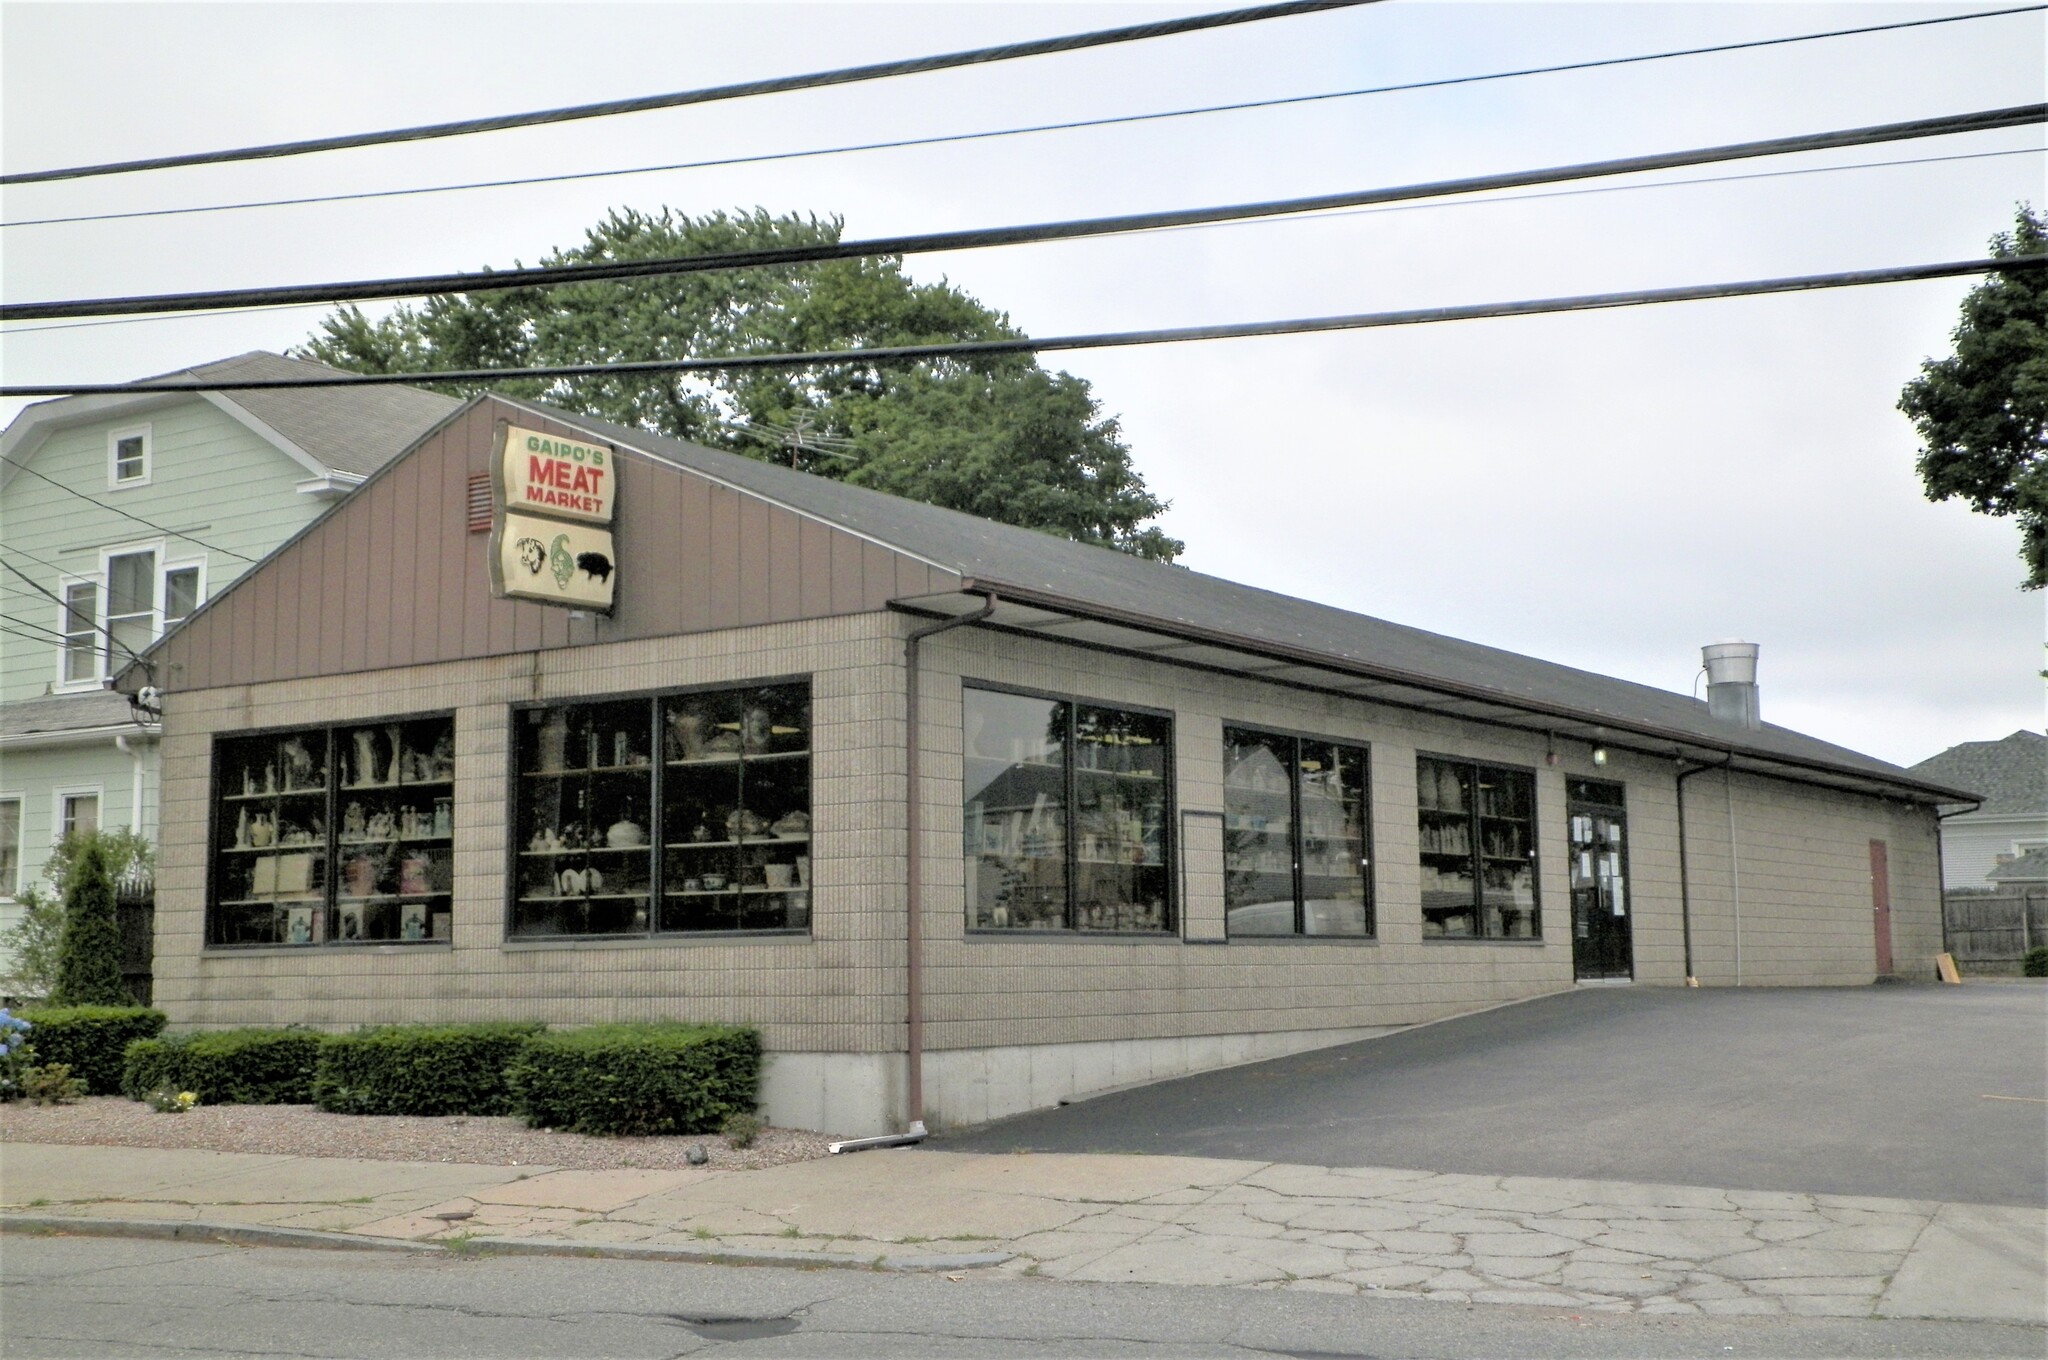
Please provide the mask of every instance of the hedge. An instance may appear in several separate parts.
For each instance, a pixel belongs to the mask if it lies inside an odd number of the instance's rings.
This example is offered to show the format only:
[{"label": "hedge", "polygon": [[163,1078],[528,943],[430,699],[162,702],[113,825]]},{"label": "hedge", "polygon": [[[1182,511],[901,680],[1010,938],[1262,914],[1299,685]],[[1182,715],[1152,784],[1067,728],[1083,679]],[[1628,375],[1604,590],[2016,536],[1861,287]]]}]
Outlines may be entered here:
[{"label": "hedge", "polygon": [[324,1110],[354,1115],[504,1115],[515,1108],[505,1076],[506,1066],[544,1026],[537,1022],[500,1022],[464,1025],[379,1027],[345,1035],[328,1035],[321,1047],[312,1084],[312,1100]]},{"label": "hedge", "polygon": [[25,1010],[20,1015],[31,1027],[26,1037],[38,1064],[68,1064],[73,1077],[84,1082],[88,1094],[105,1095],[120,1092],[126,1050],[132,1041],[153,1039],[166,1027],[166,1015],[154,1009],[122,1006],[79,1006]]},{"label": "hedge", "polygon": [[310,1104],[314,1071],[324,1035],[312,1031],[284,1029],[244,1029],[190,1034],[138,1042],[130,1046],[119,1089],[137,1101],[163,1084],[194,1092],[203,1104]]},{"label": "hedge", "polygon": [[752,1114],[758,1102],[762,1044],[754,1029],[676,1024],[616,1024],[544,1033],[531,1038],[509,1065],[506,1076],[514,1098],[530,1125],[601,1135],[703,1134],[715,1132],[731,1114]]}]

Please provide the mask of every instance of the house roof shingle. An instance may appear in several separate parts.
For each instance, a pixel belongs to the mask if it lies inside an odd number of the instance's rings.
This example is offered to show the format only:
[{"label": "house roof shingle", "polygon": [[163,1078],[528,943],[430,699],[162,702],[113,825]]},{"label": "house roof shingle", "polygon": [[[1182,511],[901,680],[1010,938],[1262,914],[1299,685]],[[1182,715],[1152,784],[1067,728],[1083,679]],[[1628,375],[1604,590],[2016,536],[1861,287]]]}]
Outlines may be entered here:
[{"label": "house roof shingle", "polygon": [[1910,767],[1911,771],[1931,781],[1977,791],[1984,800],[1979,814],[2048,814],[2048,735],[2023,728],[1997,741],[1963,742]]},{"label": "house roof shingle", "polygon": [[[281,388],[273,391],[241,390],[217,395],[219,399],[248,413],[330,469],[353,476],[366,476],[415,442],[462,404],[461,399],[405,385],[353,388]],[[256,350],[162,377],[229,380],[288,380],[294,377],[340,372],[324,364]]]}]

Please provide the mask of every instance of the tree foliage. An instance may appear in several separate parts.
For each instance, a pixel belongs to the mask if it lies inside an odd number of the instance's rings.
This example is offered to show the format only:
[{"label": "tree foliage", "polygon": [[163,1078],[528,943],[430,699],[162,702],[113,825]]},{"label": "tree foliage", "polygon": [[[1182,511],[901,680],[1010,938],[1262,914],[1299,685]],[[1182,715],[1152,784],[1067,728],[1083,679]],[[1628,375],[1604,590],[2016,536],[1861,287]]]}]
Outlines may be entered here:
[{"label": "tree foliage", "polygon": [[[2048,269],[1991,273],[1964,298],[1951,357],[1927,360],[1902,392],[1898,408],[1912,420],[1923,444],[1917,465],[1929,500],[1962,499],[1980,514],[2016,517],[2022,538],[2021,555],[2027,566],[2026,590],[2048,586]],[[2048,251],[2048,217],[2022,205],[2012,232],[1993,237],[1991,251],[2001,259]]]},{"label": "tree foliage", "polygon": [[[639,374],[493,383],[491,389],[1014,524],[1170,561],[1184,546],[1147,522],[1167,509],[1136,472],[1115,419],[1104,415],[1085,380],[1046,370],[1027,354],[903,364],[822,364],[794,371],[737,371],[712,375]],[[912,282],[895,258],[827,262],[434,298],[373,321],[352,306],[331,313],[300,353],[337,367],[365,372],[556,365],[827,350],[1022,336],[1006,318],[950,285]],[[665,209],[655,216],[615,209],[577,245],[551,253],[543,264],[567,265],[837,242],[838,219],[718,211],[694,219]]]},{"label": "tree foliage", "polygon": [[121,944],[114,883],[103,849],[97,840],[88,841],[71,866],[66,885],[64,926],[60,942],[57,979],[49,999],[53,1006],[128,1006],[132,999],[121,975]]},{"label": "tree foliage", "polygon": [[117,881],[132,870],[152,874],[156,852],[148,839],[128,827],[71,833],[54,847],[41,872],[49,888],[24,882],[16,897],[22,913],[16,924],[0,934],[0,960],[5,960],[8,971],[0,977],[0,989],[13,996],[43,998],[51,995],[57,983],[66,910],[64,904],[75,869],[88,846],[97,846],[111,877]]}]

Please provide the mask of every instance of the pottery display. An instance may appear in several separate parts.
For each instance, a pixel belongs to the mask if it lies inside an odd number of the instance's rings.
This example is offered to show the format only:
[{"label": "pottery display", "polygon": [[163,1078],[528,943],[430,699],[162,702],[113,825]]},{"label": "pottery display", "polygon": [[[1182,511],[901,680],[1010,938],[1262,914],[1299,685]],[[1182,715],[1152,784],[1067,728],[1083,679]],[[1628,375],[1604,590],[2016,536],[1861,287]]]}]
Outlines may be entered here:
[{"label": "pottery display", "polygon": [[772,823],[768,829],[778,837],[789,838],[807,835],[810,830],[810,819],[807,813],[797,809]]},{"label": "pottery display", "polygon": [[640,825],[630,820],[623,818],[607,829],[606,840],[608,845],[613,848],[636,848],[646,843],[646,833]]}]

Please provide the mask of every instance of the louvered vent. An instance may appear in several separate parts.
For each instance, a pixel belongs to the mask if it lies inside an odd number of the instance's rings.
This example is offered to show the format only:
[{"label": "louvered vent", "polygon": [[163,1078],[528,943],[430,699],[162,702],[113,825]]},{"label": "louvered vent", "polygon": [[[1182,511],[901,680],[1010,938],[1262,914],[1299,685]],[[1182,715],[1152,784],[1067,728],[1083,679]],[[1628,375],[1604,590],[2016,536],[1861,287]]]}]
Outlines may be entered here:
[{"label": "louvered vent", "polygon": [[491,530],[493,513],[491,477],[489,473],[473,473],[468,477],[466,505],[467,511],[467,528],[470,533],[487,533]]}]

